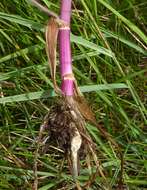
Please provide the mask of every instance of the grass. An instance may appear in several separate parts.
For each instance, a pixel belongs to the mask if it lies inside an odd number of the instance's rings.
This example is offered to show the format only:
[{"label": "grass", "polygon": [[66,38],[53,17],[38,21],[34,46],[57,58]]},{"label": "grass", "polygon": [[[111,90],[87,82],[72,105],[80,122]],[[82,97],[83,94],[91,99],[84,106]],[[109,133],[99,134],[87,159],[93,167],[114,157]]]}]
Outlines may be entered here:
[{"label": "grass", "polygon": [[[74,72],[80,87],[92,108],[97,118],[97,122],[105,128],[122,147],[125,162],[124,165],[124,182],[129,190],[143,190],[147,188],[146,173],[147,175],[147,143],[146,136],[147,132],[146,128],[147,124],[146,95],[146,76],[147,70],[146,63],[147,57],[146,14],[147,3],[142,0],[107,1],[101,0],[94,0],[90,1],[86,0],[77,1],[73,1],[72,24],[72,31],[71,38],[72,44],[73,66]],[[0,34],[0,45],[1,49],[0,66],[0,150],[0,189],[30,189],[33,182],[33,169],[35,145],[35,141],[41,123],[50,106],[54,103],[54,93],[52,87],[45,49],[44,27],[47,22],[48,17],[35,8],[30,5],[27,0],[18,1],[16,0],[2,0],[0,3],[0,21],[1,25]],[[38,172],[39,180],[39,190],[55,189],[59,189],[63,186],[67,189],[74,189],[74,183],[72,178],[68,171],[66,160],[63,165],[62,153],[51,147],[51,151],[39,157],[39,168]],[[105,180],[98,175],[89,189],[116,189],[120,174],[120,161],[116,151],[106,139],[102,138],[99,132],[94,126],[87,124],[87,129],[96,143],[98,152],[98,158],[100,165],[105,171]],[[96,171],[95,167],[89,169],[83,166],[79,177],[79,181],[82,186],[89,178],[91,171]],[[59,11],[59,1],[55,1],[42,0],[49,8],[57,12]],[[59,85],[60,83],[59,74],[57,78]]]}]

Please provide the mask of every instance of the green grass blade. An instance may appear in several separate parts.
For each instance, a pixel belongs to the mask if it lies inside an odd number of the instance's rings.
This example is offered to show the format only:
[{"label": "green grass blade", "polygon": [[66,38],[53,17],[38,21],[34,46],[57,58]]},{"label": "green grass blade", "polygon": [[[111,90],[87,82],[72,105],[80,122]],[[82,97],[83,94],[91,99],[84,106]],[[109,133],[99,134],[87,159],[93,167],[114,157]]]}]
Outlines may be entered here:
[{"label": "green grass blade", "polygon": [[113,13],[121,20],[133,31],[147,44],[147,36],[134,24],[122,15],[116,10],[108,3],[107,4],[108,0],[107,2],[103,0],[96,0],[102,4]]},{"label": "green grass blade", "polygon": [[22,56],[29,53],[33,53],[32,52],[40,50],[44,48],[45,47],[41,44],[38,45],[38,44],[31,46],[20,50],[5,56],[1,58],[0,59],[0,63],[7,61],[11,59],[18,58],[16,57]]},{"label": "green grass blade", "polygon": [[[43,98],[47,98],[56,96],[55,92],[52,90],[48,90],[50,91],[42,91],[27,93],[19,95],[17,95],[6,97],[0,98],[0,103],[2,104],[6,103],[10,103],[24,101],[33,100]],[[128,88],[127,85],[126,85],[122,83],[118,83],[114,84],[109,84],[95,85],[91,85],[81,86],[80,88],[81,92],[95,92],[97,91],[115,89]]]},{"label": "green grass blade", "polygon": [[[27,27],[31,29],[40,30],[40,31],[44,31],[43,25],[39,24],[38,23],[28,19],[25,19],[19,16],[15,15],[11,15],[4,13],[0,12],[0,18],[5,19],[13,23],[13,22]],[[98,45],[88,41],[89,40],[84,39],[81,37],[71,34],[71,42],[75,42],[74,43],[82,45],[87,48],[91,48],[90,49],[98,51],[99,54],[104,54],[108,56],[112,57],[112,52],[109,50],[100,46],[98,46]],[[4,57],[2,60],[5,59]]]},{"label": "green grass blade", "polygon": [[39,188],[38,190],[47,190],[55,186],[63,181],[65,179],[61,179],[59,180],[52,180],[52,182],[50,182],[50,183]]},{"label": "green grass blade", "polygon": [[99,54],[103,54],[108,56],[111,57],[113,56],[113,53],[109,50],[100,46],[97,45],[91,42],[90,42],[87,40],[81,37],[73,35],[72,33],[71,36],[71,41],[75,43],[83,46],[90,49],[98,51]]},{"label": "green grass blade", "polygon": [[103,28],[101,28],[101,30],[104,34],[106,38],[113,38],[120,41],[121,42],[127,45],[127,46],[132,48],[141,53],[145,55],[147,55],[147,52],[142,48],[129,40],[124,38],[124,37],[121,36],[116,34],[115,33],[110,31]]},{"label": "green grass blade", "polygon": [[9,14],[1,12],[0,13],[0,18],[3,19],[4,19],[13,23],[16,23],[27,27],[31,29],[40,30],[38,31],[43,30],[43,25],[40,24],[31,20],[20,17],[22,16],[17,15]]}]

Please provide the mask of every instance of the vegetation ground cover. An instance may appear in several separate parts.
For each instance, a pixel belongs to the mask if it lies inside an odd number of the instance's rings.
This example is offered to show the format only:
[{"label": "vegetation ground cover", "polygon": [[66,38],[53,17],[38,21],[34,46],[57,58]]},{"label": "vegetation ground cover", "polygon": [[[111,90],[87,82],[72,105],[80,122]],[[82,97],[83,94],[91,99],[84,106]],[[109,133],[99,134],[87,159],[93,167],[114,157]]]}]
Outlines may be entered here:
[{"label": "vegetation ground cover", "polygon": [[[102,0],[83,0],[79,1],[75,0],[73,3],[71,35],[74,73],[79,85],[96,116],[98,124],[105,128],[121,146],[124,157],[124,182],[130,190],[141,190],[147,188],[147,143],[146,136],[147,132],[146,128],[147,124],[146,100],[147,48],[147,31],[146,27],[147,23],[147,12],[146,14],[147,3],[143,0],[106,1]],[[41,122],[55,99],[53,91],[51,90],[53,86],[51,81],[45,48],[44,28],[48,20],[48,16],[41,12],[26,1],[11,0],[2,0],[0,3],[0,44],[1,48],[0,65],[0,171],[0,189],[30,189],[33,182],[33,169],[35,145],[34,144]],[[75,186],[73,180],[68,170],[66,160],[63,165],[63,154],[56,150],[53,146],[51,152],[39,156],[39,168],[38,173],[40,190],[51,189],[59,189],[64,186],[67,189],[71,189]],[[120,173],[120,161],[115,150],[107,140],[100,136],[100,132],[93,126],[87,123],[87,129],[97,146],[99,161],[105,172],[105,180],[98,175],[95,180],[91,185],[89,189],[108,189],[107,183],[110,189],[115,189],[119,179]],[[82,167],[79,179],[82,186],[89,178],[90,173],[96,171],[95,167],[89,169]],[[49,9],[59,12],[59,0],[41,0]],[[60,85],[60,78],[58,74],[57,79]]]}]

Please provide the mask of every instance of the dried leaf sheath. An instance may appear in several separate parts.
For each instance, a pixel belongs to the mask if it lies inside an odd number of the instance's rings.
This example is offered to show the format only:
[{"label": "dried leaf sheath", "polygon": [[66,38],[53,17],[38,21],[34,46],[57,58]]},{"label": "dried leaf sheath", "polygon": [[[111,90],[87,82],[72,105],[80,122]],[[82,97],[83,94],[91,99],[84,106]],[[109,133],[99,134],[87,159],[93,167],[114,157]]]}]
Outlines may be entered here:
[{"label": "dried leaf sheath", "polygon": [[56,82],[56,52],[57,40],[59,28],[59,26],[55,18],[51,18],[48,23],[46,29],[45,38],[46,36],[46,50],[49,62],[50,69],[52,81],[53,81],[54,89],[55,91],[59,93],[60,91],[61,93],[61,91]]}]

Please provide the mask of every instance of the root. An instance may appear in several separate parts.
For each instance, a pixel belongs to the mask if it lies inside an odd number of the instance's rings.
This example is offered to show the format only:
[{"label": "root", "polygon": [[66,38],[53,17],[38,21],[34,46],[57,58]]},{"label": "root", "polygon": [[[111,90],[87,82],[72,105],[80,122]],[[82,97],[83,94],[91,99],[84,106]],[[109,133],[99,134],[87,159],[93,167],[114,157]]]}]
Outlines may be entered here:
[{"label": "root", "polygon": [[[84,113],[83,115],[76,100],[71,97],[62,97],[56,105],[52,106],[48,114],[45,116],[43,124],[41,125],[37,143],[37,149],[35,153],[34,176],[34,189],[32,190],[37,190],[38,183],[37,170],[37,161],[40,149],[42,147],[47,143],[48,139],[52,142],[56,142],[60,148],[64,151],[65,154],[70,155],[70,159],[68,163],[71,163],[69,167],[74,178],[77,189],[81,188],[77,180],[77,176],[79,175],[80,171],[79,166],[80,160],[79,160],[81,156],[86,158],[87,155],[89,158],[89,160],[87,163],[88,168],[91,168],[91,160],[93,160],[96,166],[96,172],[92,174],[89,179],[83,187],[84,188],[89,188],[95,180],[97,175],[100,175],[103,179],[106,186],[108,186],[104,172],[102,167],[97,158],[96,146],[91,137],[88,133],[85,126],[86,124],[84,117]],[[102,136],[103,136],[114,145],[117,149],[120,156],[119,146],[107,132],[99,126],[97,125],[96,121],[93,116],[86,118],[92,118],[91,121],[99,130]],[[45,131],[47,131],[47,134],[44,138]]]},{"label": "root", "polygon": [[78,171],[78,152],[80,148],[82,143],[82,139],[80,134],[76,128],[76,130],[74,136],[71,141],[71,153],[72,163],[73,169],[72,167],[73,173],[73,177],[75,178],[77,177],[79,172]]}]

